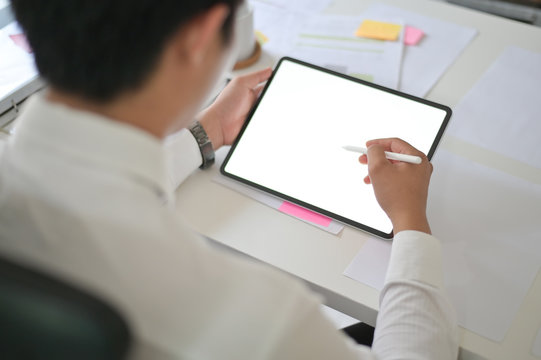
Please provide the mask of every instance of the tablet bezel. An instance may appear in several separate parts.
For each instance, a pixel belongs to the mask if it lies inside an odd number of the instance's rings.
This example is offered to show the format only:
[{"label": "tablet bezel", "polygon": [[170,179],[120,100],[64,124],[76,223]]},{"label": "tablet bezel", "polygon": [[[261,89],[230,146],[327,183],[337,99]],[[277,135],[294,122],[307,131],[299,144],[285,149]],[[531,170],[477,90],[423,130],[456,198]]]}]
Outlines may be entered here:
[{"label": "tablet bezel", "polygon": [[375,84],[328,69],[296,59],[289,57],[282,57],[277,64],[271,76],[265,85],[260,96],[250,111],[245,122],[232,146],[224,160],[220,169],[221,174],[262,191],[295,204],[329,217],[340,222],[353,227],[370,233],[385,239],[393,239],[393,231],[387,233],[318,207],[248,180],[226,171],[225,169],[243,135],[265,94],[267,90],[271,85],[275,75],[279,70],[282,63],[288,61],[336,76],[373,88],[380,90],[439,109],[445,111],[445,117],[436,136],[433,141],[427,156],[430,161],[443,135],[453,111],[447,106],[379,85]]}]

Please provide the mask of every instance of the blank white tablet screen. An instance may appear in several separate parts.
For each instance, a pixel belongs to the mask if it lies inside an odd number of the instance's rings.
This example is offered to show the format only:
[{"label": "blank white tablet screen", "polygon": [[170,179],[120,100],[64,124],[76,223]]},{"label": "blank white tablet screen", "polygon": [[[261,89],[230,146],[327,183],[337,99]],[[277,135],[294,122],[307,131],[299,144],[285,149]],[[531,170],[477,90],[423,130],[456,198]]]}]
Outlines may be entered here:
[{"label": "blank white tablet screen", "polygon": [[372,186],[363,183],[363,179],[367,174],[367,167],[357,162],[360,155],[343,149],[344,145],[365,146],[366,141],[377,138],[396,137],[402,138],[423,152],[428,153],[447,115],[445,110],[393,94],[287,60],[283,60],[224,168],[225,172],[234,175],[250,182],[311,205],[325,211],[364,225],[387,234],[392,231],[392,224],[375,199]]}]

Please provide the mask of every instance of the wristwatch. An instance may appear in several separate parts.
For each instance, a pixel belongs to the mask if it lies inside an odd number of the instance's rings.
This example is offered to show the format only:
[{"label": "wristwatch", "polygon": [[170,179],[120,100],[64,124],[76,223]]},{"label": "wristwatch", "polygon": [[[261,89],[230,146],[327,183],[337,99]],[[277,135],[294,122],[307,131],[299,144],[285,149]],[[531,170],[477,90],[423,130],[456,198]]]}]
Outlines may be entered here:
[{"label": "wristwatch", "polygon": [[201,164],[200,169],[205,169],[209,167],[214,163],[215,159],[215,153],[211,142],[207,134],[202,126],[198,120],[192,125],[190,126],[189,130],[192,134],[196,140],[199,146],[203,161],[202,166]]}]

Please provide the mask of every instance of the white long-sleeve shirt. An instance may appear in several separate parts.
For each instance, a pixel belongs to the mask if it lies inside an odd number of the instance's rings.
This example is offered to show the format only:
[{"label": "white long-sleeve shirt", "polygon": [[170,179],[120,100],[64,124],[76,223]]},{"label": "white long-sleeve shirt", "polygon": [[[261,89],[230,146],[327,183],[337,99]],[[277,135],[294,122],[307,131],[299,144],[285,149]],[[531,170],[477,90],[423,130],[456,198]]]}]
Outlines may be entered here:
[{"label": "white long-sleeve shirt", "polygon": [[0,160],[0,252],[53,273],[82,285],[106,298],[124,312],[139,342],[147,344],[172,358],[203,359],[455,359],[458,351],[454,314],[443,291],[440,246],[436,238],[419,232],[407,231],[396,234],[385,287],[382,292],[373,349],[359,346],[335,329],[320,311],[319,299],[301,283],[273,269],[219,251],[207,245],[202,238],[188,229],[175,209],[174,189],[202,162],[196,142],[188,131],[181,131],[164,143],[141,130],[95,115],[48,102],[42,95],[30,100],[19,121],[16,133],[9,141]]}]

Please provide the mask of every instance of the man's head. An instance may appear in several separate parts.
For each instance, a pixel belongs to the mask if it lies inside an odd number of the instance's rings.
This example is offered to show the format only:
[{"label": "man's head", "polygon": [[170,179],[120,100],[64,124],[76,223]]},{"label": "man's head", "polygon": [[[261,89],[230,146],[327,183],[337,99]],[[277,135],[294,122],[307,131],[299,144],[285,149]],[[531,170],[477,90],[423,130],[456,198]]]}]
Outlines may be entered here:
[{"label": "man's head", "polygon": [[100,103],[107,103],[120,95],[138,88],[149,78],[160,60],[163,50],[182,28],[218,6],[225,8],[220,30],[224,47],[230,42],[235,9],[239,0],[36,0],[12,0],[12,5],[17,19],[25,31],[36,58],[37,67],[41,74],[55,89]]}]

